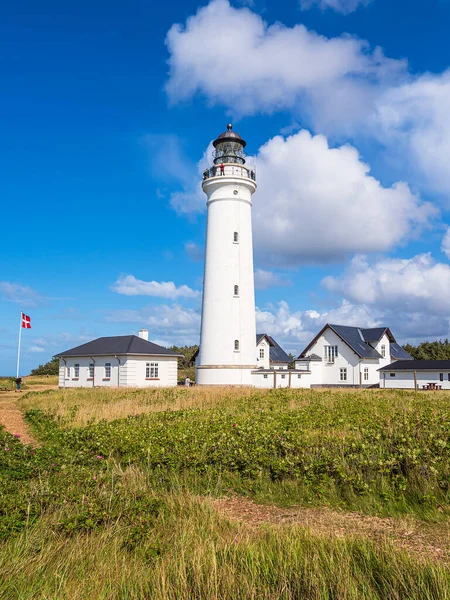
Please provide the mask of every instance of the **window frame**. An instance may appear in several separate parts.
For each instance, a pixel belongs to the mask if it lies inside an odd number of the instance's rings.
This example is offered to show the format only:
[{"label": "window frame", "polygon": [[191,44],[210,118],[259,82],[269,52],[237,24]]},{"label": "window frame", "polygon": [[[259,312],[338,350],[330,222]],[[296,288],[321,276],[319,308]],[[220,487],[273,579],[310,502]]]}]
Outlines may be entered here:
[{"label": "window frame", "polygon": [[233,237],[233,243],[238,244],[239,244],[239,232],[235,231],[234,230]]},{"label": "window frame", "polygon": [[240,343],[238,339],[235,339],[234,342],[234,350],[235,352],[239,352],[240,350]]},{"label": "window frame", "polygon": [[381,354],[382,358],[386,358],[386,345],[384,344],[382,345],[381,346]]},{"label": "window frame", "polygon": [[345,367],[341,367],[340,370],[340,381],[347,381],[347,368]]},{"label": "window frame", "polygon": [[159,379],[159,363],[157,362],[149,362],[147,363],[146,364],[146,380],[151,379],[149,380],[155,379]]},{"label": "window frame", "polygon": [[259,357],[260,359],[264,359],[265,357],[265,350],[264,348],[260,348],[259,351]]},{"label": "window frame", "polygon": [[104,374],[105,372],[104,380],[108,380],[111,379],[112,366],[111,363],[105,363],[104,368],[105,369]]},{"label": "window frame", "polygon": [[94,378],[95,370],[95,363],[89,363],[88,368],[88,373],[89,375],[88,379],[92,379]]},{"label": "window frame", "polygon": [[338,350],[338,345],[324,345],[324,359],[325,357],[327,363],[330,364],[334,364],[336,359],[339,355]]},{"label": "window frame", "polygon": [[368,381],[369,379],[369,369],[368,367],[364,367],[364,381]]},{"label": "window frame", "polygon": [[79,363],[75,363],[74,366],[74,374],[73,379],[79,379],[80,369],[80,365]]},{"label": "window frame", "polygon": [[239,285],[234,285],[234,295],[235,297],[239,297]]}]

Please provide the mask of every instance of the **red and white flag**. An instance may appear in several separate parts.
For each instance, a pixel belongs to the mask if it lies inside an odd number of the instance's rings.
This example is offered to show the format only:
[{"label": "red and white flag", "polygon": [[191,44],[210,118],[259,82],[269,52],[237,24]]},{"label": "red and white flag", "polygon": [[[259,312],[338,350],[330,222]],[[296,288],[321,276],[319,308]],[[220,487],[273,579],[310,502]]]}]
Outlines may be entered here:
[{"label": "red and white flag", "polygon": [[27,329],[31,329],[31,321],[30,317],[26,315],[22,312],[21,315],[21,327]]}]

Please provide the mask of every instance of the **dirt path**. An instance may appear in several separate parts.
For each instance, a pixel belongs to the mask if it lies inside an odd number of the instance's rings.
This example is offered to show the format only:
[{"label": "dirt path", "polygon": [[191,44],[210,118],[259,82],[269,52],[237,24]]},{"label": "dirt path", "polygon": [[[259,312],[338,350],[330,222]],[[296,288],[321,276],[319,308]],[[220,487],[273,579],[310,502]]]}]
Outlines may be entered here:
[{"label": "dirt path", "polygon": [[55,385],[34,385],[23,392],[2,392],[0,396],[0,425],[3,425],[8,432],[14,435],[19,435],[22,443],[36,445],[37,443],[30,434],[28,427],[23,417],[23,413],[18,406],[18,400],[21,394],[25,394],[30,391],[43,391],[49,389],[54,389]]},{"label": "dirt path", "polygon": [[309,529],[314,535],[325,536],[350,537],[360,536],[377,542],[390,541],[396,545],[423,557],[450,561],[450,523],[428,524],[412,518],[383,518],[367,516],[357,513],[337,511],[325,508],[282,508],[274,506],[259,505],[248,499],[240,497],[232,497],[213,500],[213,506],[220,514],[232,520],[243,522],[251,527],[259,527],[265,524],[279,525],[279,526],[296,524]]}]

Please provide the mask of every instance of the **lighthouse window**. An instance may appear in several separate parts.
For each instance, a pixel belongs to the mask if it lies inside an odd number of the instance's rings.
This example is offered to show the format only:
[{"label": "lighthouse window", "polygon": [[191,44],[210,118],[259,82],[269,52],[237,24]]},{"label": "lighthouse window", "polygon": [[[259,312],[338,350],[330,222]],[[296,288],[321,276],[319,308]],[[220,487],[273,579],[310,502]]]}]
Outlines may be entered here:
[{"label": "lighthouse window", "polygon": [[237,296],[239,295],[239,287],[240,286],[236,285],[234,287],[234,295]]},{"label": "lighthouse window", "polygon": [[234,349],[235,351],[239,351],[239,340],[235,340],[234,343]]},{"label": "lighthouse window", "polygon": [[239,236],[238,232],[234,232],[234,243],[238,243],[239,241]]}]

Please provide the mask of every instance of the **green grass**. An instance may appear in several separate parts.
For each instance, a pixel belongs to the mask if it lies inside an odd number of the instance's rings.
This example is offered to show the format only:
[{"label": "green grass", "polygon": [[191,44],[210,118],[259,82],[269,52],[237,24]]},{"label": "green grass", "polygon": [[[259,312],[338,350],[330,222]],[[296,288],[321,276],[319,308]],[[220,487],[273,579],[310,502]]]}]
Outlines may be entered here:
[{"label": "green grass", "polygon": [[[332,508],[382,516],[405,517],[447,527],[450,492],[450,413],[447,394],[410,394],[406,392],[259,391],[237,390],[210,391],[215,403],[206,400],[207,391],[183,390],[30,392],[21,399],[39,447],[27,447],[5,432],[0,433],[0,578],[0,598],[126,598],[227,599],[268,598],[329,599],[450,599],[450,572],[446,561],[406,552],[384,538],[374,541],[348,533],[339,538],[292,524],[251,527],[224,519],[214,509],[210,498],[231,494],[247,495],[258,503]],[[131,400],[151,410],[147,413],[113,420],[92,418],[80,426],[79,414],[85,403],[93,414],[106,405],[128,406]]]}]

